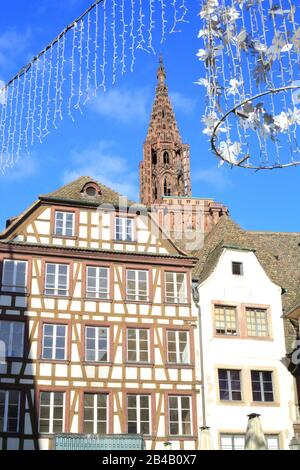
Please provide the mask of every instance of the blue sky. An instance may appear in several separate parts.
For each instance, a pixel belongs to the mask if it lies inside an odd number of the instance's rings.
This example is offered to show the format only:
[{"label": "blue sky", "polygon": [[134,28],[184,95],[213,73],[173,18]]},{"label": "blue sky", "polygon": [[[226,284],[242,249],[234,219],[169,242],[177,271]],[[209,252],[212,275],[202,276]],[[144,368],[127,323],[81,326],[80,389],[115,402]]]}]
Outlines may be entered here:
[{"label": "blue sky", "polygon": [[[29,156],[24,156],[17,165],[0,178],[0,230],[4,227],[6,219],[19,214],[41,194],[50,192],[79,175],[90,175],[132,198],[138,199],[139,179],[138,166],[142,156],[142,146],[145,138],[155,91],[158,57],[138,52],[135,72],[119,77],[117,84],[109,89],[105,95],[101,94],[84,109],[83,117],[78,113],[74,125],[66,116],[59,130],[53,132],[42,145],[35,145]],[[197,35],[200,26],[197,8],[200,2],[192,0],[191,21],[182,34],[169,35],[167,42],[162,47],[168,77],[167,81],[183,139],[191,145],[191,162],[193,193],[195,197],[212,198],[227,205],[234,220],[246,229],[280,231],[299,231],[300,208],[299,203],[299,184],[300,168],[294,168],[257,173],[242,169],[218,168],[218,162],[209,149],[209,144],[202,132],[201,117],[204,111],[204,89],[193,83],[203,75],[202,65],[195,56],[200,45]],[[90,4],[91,0],[11,0],[2,4],[0,20],[0,79],[6,81],[23,65],[49,42]]]}]

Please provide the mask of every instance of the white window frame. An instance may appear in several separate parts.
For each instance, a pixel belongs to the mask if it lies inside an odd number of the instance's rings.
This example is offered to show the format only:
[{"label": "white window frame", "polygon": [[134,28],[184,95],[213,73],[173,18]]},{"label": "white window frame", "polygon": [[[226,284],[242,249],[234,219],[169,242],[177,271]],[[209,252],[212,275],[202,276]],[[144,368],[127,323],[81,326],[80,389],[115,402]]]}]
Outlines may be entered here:
[{"label": "white window frame", "polygon": [[[251,369],[250,373],[251,375],[251,379],[252,397],[253,401],[257,403],[274,403],[275,401],[275,394],[274,375],[274,371],[270,370],[259,370]],[[268,394],[271,392],[266,391],[265,388],[263,376],[264,373],[270,373],[271,375],[272,390],[272,394],[273,400],[271,401],[265,400],[266,395],[264,394]],[[260,392],[262,399],[263,400],[254,400],[254,393],[259,393],[256,391],[254,391],[253,387],[252,372],[260,373],[259,374]]]},{"label": "white window frame", "polygon": [[[167,303],[176,304],[187,304],[188,302],[187,289],[187,274],[183,272],[174,272],[166,271],[165,274],[165,298]],[[180,291],[178,288],[177,276],[181,276],[183,275],[184,277],[183,285],[184,287],[184,296],[181,296]],[[167,288],[169,283],[171,282],[167,281],[167,276],[172,276],[172,286],[173,284],[174,293],[172,296],[168,294]]]},{"label": "white window frame", "polygon": [[[126,333],[126,344],[127,358],[127,362],[133,363],[149,363],[150,361],[150,333],[149,329],[144,328],[140,328],[128,327]],[[129,349],[128,345],[129,339],[129,331],[135,331],[136,334],[135,339],[130,340],[135,342],[136,361],[129,360]],[[147,332],[147,352],[148,358],[146,361],[142,361],[141,358],[141,347],[140,349],[141,334],[142,330]]]},{"label": "white window frame", "polygon": [[[256,308],[246,307],[246,320],[247,336],[250,338],[267,338],[270,336],[269,315],[268,309],[260,308]],[[260,313],[263,312],[264,314],[265,325],[266,334],[263,335],[259,334],[259,322],[258,313]],[[249,326],[248,324],[248,314],[254,314],[255,335],[251,334],[251,330],[252,322]]]},{"label": "white window frame", "polygon": [[[244,450],[245,442],[245,434],[241,433],[221,433],[220,436],[220,450]],[[267,445],[267,447],[268,451],[270,446],[268,443],[270,439],[276,439],[277,441],[277,449],[271,449],[274,450],[280,450],[280,442],[279,435],[277,434],[266,434],[265,437]],[[224,449],[222,443],[222,438],[232,439],[231,440],[231,448],[229,449]],[[235,447],[235,439],[243,439],[244,443],[242,449],[237,449],[232,447]]]},{"label": "white window frame", "polygon": [[[0,390],[0,393],[4,393],[5,394],[4,413],[3,421],[4,421],[3,431],[1,432],[6,433],[11,433],[16,434],[19,432],[20,418],[20,405],[21,395],[20,391],[16,390]],[[10,392],[17,392],[18,394],[18,404],[17,425],[17,430],[15,431],[9,431],[8,428],[8,424],[9,412],[8,414],[10,404],[9,402],[9,398]]]},{"label": "white window frame", "polygon": [[148,398],[148,402],[149,422],[149,434],[143,434],[146,435],[151,435],[152,429],[152,415],[151,417],[152,404],[151,399],[152,401],[152,396],[148,394],[128,394],[127,397],[127,429],[129,426],[128,411],[130,407],[129,406],[129,398],[131,397],[135,397],[136,399],[136,410],[137,418],[136,422],[137,426],[137,434],[142,434],[141,429],[141,408],[142,410],[141,403],[141,398],[146,397]]},{"label": "white window frame", "polygon": [[[280,450],[280,436],[277,434],[266,434],[265,437],[267,445],[267,449],[269,450]],[[277,448],[275,449],[274,448],[270,449],[271,445],[270,446],[269,441],[272,439],[276,439],[277,443]]]},{"label": "white window frame", "polygon": [[[86,297],[91,300],[102,300],[109,299],[110,289],[110,268],[105,266],[87,266],[86,269]],[[96,270],[96,274],[95,278],[96,280],[96,284],[95,291],[92,291],[92,289],[88,284],[89,278],[92,276],[89,276],[89,271],[90,269],[94,269]],[[107,284],[106,291],[102,293],[100,287],[100,278],[101,280],[100,274],[101,270],[105,270],[106,272],[106,276]],[[91,294],[95,294],[95,296],[89,295]]]},{"label": "white window frame", "polygon": [[[173,437],[174,436],[192,436],[193,434],[193,423],[192,402],[192,396],[188,395],[169,395],[168,398],[168,409],[169,417],[168,415],[169,427],[169,435]],[[182,410],[182,400],[183,398],[187,398],[189,399],[189,403],[190,417],[191,434],[184,434],[183,431]],[[170,399],[171,399],[176,397],[177,401],[178,421],[179,433],[177,434],[171,434],[171,425],[170,414],[171,410],[170,405]]]},{"label": "white window frame", "polygon": [[[110,360],[110,328],[105,326],[106,327],[96,326],[86,325],[85,330],[85,361],[88,362],[99,363],[104,364],[109,362]],[[99,341],[99,331],[102,330],[106,330],[107,332],[107,360],[105,361],[99,359],[99,353],[100,351],[98,347]],[[95,360],[88,359],[87,356],[87,338],[88,340],[87,331],[89,329],[94,329],[95,331],[95,356],[96,356]]]},{"label": "white window frame", "polygon": [[[128,301],[147,302],[149,301],[149,271],[145,270],[127,269],[126,272],[126,297]],[[139,276],[140,273],[146,273],[146,283],[147,285],[146,294],[141,293],[139,286],[139,283],[145,281],[140,281]],[[128,285],[129,281],[128,274],[131,272],[135,273],[135,279],[133,280],[129,280],[135,282],[135,291],[131,293],[129,293],[128,289]],[[130,299],[131,295],[132,296],[136,297],[134,299]],[[147,297],[144,299],[140,298],[143,296]]]},{"label": "white window frame", "polygon": [[[168,363],[171,364],[177,364],[179,365],[190,364],[191,359],[190,356],[190,332],[185,330],[167,330],[167,353]],[[180,340],[179,338],[181,333],[185,333],[187,338],[187,351],[188,355],[186,361],[181,361],[180,356],[181,356],[180,349]],[[175,334],[176,354],[176,361],[174,362],[170,362],[169,359],[169,334],[171,333]]]},{"label": "white window frame", "polygon": [[41,408],[42,404],[41,399],[41,394],[44,393],[50,393],[50,404],[49,409],[50,407],[49,422],[49,430],[48,432],[42,431],[44,435],[45,434],[53,434],[54,416],[54,397],[56,393],[62,393],[63,395],[63,411],[62,430],[62,434],[65,430],[65,418],[66,406],[65,408],[66,400],[66,393],[64,392],[48,391],[40,391],[39,415],[39,431],[40,433],[41,416],[40,418],[41,412]]},{"label": "white window frame", "polygon": [[[215,330],[215,334],[219,336],[239,336],[239,327],[238,323],[237,310],[236,306],[214,305],[214,316]],[[227,317],[229,313],[230,317],[233,310],[235,318],[234,320],[235,324],[233,328],[232,321]],[[217,330],[221,330],[221,325],[223,321],[224,325],[224,332],[220,332]],[[223,318],[220,318],[221,316],[218,311],[221,311]]]},{"label": "white window frame", "polygon": [[[218,368],[218,374],[219,394],[219,398],[221,402],[229,402],[231,401],[242,402],[243,398],[242,387],[242,371],[239,369],[224,369],[220,368],[219,370]],[[228,391],[229,397],[227,400],[223,398],[221,398],[221,394],[222,388],[221,390],[220,382],[219,371],[225,371],[226,373],[226,379],[228,386]],[[239,378],[240,390],[233,390],[232,385],[233,380],[231,374],[233,372],[238,372],[239,374]],[[240,399],[233,398],[233,393],[240,393],[241,397]]]},{"label": "white window frame", "polygon": [[[75,233],[75,214],[74,212],[62,211],[55,211],[55,233],[54,235],[58,237],[74,237]],[[58,214],[62,214],[63,215],[62,222],[62,233],[60,234],[57,233],[57,228],[58,222],[57,218]],[[67,217],[68,215],[72,215],[72,234],[67,234]]]},{"label": "white window frame", "polygon": [[[220,450],[244,450],[245,444],[245,434],[233,433],[234,434],[228,433],[221,433],[220,436]],[[230,449],[228,448],[224,449],[224,445],[222,442],[222,440],[223,438],[228,439],[232,440],[231,441]],[[243,440],[243,444],[241,449],[236,449],[236,440],[239,439]]]},{"label": "white window frame", "polygon": [[[134,241],[134,219],[129,217],[123,216],[116,216],[115,219],[115,240],[119,242],[126,242],[130,243]],[[120,222],[120,226],[118,228],[118,226],[119,221]]]},{"label": "white window frame", "polygon": [[[19,260],[13,260],[5,259],[3,262],[2,284],[2,291],[12,292],[17,293],[26,293],[27,291],[27,285],[28,267],[28,263],[27,261]],[[12,263],[14,267],[13,270],[13,285],[11,286],[4,285],[5,266],[9,263]],[[18,264],[25,264],[25,279],[24,286],[17,286],[16,284],[17,272],[17,268]]]},{"label": "white window frame", "polygon": [[[45,293],[46,295],[52,297],[50,296],[68,297],[69,293],[69,284],[70,266],[66,264],[60,263],[46,263],[45,270]],[[67,267],[67,271],[66,278],[67,282],[66,284],[66,288],[63,289],[59,287],[59,268],[62,266]],[[49,265],[51,265],[55,266],[55,272],[54,274],[55,278],[54,287],[48,287],[47,284],[47,278],[48,274],[47,269]],[[64,290],[66,294],[60,294],[59,291],[61,291]],[[53,290],[55,292],[51,293],[47,293],[48,289],[49,291]]]},{"label": "white window frame", "polygon": [[[0,331],[1,329],[1,325],[4,323],[9,324],[9,333],[8,344],[5,344],[5,353],[6,357],[10,358],[17,357],[23,357],[24,353],[24,347],[25,327],[25,323],[23,322],[16,322],[18,321],[0,319]],[[21,354],[16,356],[12,355],[14,332],[14,326],[17,325],[21,325],[22,327],[22,339],[20,347],[21,353]]]},{"label": "white window frame", "polygon": [[[109,395],[105,393],[90,393],[86,392],[84,395],[84,399],[86,394],[87,395],[92,395],[93,397],[93,434],[98,434],[98,405],[97,400],[99,395],[102,395],[106,397],[106,421],[105,419],[106,425],[106,434],[108,434],[109,430]],[[83,416],[83,425],[85,425],[85,420]],[[85,411],[85,405],[84,407],[84,413]]]},{"label": "white window frame", "polygon": [[[42,352],[42,358],[47,361],[47,360],[58,361],[65,361],[67,357],[67,338],[68,330],[67,325],[61,324],[44,323],[43,325]],[[53,357],[49,358],[44,357],[44,351],[45,345],[44,347],[45,335],[45,327],[47,327],[48,326],[53,327],[52,346],[52,356]],[[65,331],[64,344],[64,357],[63,359],[59,359],[54,356],[56,356],[57,342],[57,331],[58,327],[63,327]],[[51,349],[48,346],[47,349]],[[58,348],[61,349],[63,348]]]}]

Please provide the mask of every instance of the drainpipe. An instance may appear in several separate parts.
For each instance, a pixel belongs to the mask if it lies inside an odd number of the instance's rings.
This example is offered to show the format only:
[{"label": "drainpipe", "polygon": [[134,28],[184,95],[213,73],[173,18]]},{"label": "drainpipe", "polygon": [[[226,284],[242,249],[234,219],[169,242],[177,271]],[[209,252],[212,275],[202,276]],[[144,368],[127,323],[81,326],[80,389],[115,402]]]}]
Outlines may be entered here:
[{"label": "drainpipe", "polygon": [[198,282],[193,280],[192,287],[192,292],[193,300],[197,308],[198,312],[198,323],[199,337],[200,359],[201,383],[202,410],[203,424],[202,429],[207,429],[206,409],[205,390],[204,364],[203,344],[202,337],[203,339],[202,326],[202,315],[200,303],[200,296],[198,288]]}]

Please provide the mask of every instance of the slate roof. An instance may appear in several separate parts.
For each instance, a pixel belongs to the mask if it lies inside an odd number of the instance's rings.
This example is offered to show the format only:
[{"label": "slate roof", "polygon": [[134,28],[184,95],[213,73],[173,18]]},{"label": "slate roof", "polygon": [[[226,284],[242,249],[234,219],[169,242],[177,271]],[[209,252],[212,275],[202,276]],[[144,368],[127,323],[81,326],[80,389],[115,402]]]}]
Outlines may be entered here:
[{"label": "slate roof", "polygon": [[[216,266],[224,248],[229,247],[235,249],[249,250],[254,251],[259,261],[269,277],[274,283],[280,286],[284,289],[282,298],[284,314],[288,312],[298,303],[300,304],[300,233],[286,233],[264,232],[248,231],[244,230],[234,222],[227,216],[223,216],[209,234],[205,238],[204,245],[200,250],[193,252],[193,256],[198,257],[198,262],[194,269],[194,277],[202,283],[212,273]],[[289,320],[285,320],[285,331],[288,349],[292,348],[292,343],[295,338],[295,328]]]},{"label": "slate roof", "polygon": [[[92,178],[88,176],[83,176],[70,183],[49,194],[43,195],[39,197],[40,200],[63,201],[75,203],[79,203],[88,205],[97,206],[103,204],[109,204],[118,205],[120,197],[124,197],[119,193],[113,190]],[[100,194],[96,196],[90,197],[85,193],[82,190],[87,183],[94,183],[98,185],[100,189]],[[135,203],[131,201],[128,201],[129,206]]]}]

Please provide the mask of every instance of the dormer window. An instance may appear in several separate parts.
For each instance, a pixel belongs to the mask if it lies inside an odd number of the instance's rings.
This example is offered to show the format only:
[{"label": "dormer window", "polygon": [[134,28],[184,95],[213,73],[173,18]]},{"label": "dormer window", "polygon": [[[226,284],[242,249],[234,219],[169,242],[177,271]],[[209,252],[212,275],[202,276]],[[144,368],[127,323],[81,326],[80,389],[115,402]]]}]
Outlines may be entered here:
[{"label": "dormer window", "polygon": [[98,184],[94,182],[88,182],[84,187],[82,191],[82,193],[86,195],[91,198],[101,195],[101,190]]},{"label": "dormer window", "polygon": [[93,187],[89,187],[86,189],[86,193],[88,196],[95,197],[97,194],[97,192],[95,188]]},{"label": "dormer window", "polygon": [[243,263],[239,262],[232,262],[232,274],[238,276],[243,276]]}]

